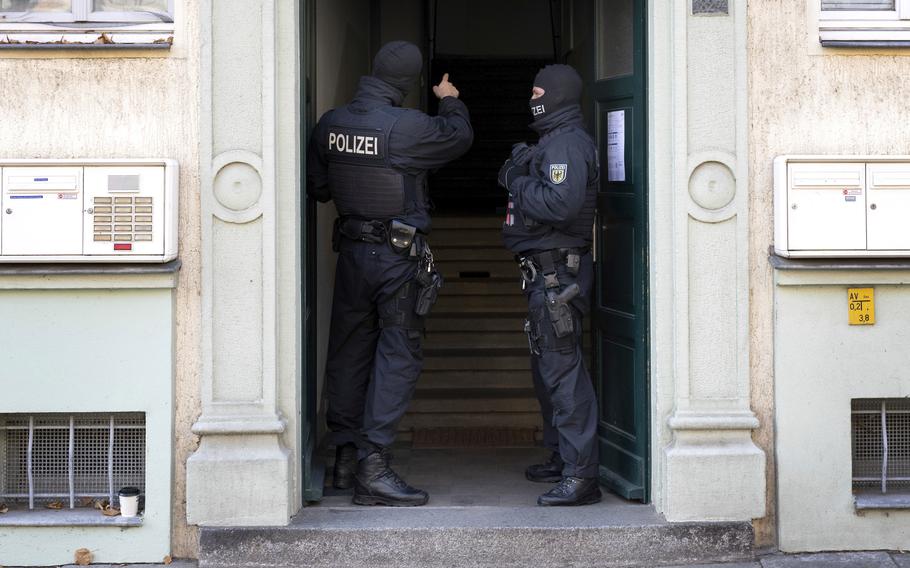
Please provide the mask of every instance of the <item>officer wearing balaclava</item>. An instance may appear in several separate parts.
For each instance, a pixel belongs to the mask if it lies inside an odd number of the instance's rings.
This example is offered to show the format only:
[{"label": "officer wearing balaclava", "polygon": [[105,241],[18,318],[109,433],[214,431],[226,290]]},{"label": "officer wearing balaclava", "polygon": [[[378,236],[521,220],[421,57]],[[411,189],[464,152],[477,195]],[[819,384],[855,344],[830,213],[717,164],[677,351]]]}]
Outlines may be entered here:
[{"label": "officer wearing balaclava", "polygon": [[530,127],[540,135],[537,145],[517,144],[499,172],[499,184],[509,192],[508,208],[503,228],[504,243],[518,258],[529,309],[525,327],[529,342],[533,380],[543,416],[544,444],[552,452],[547,462],[528,466],[525,477],[534,482],[559,482],[537,499],[539,505],[581,505],[599,502],[602,496],[598,485],[597,406],[594,391],[582,351],[583,317],[589,313],[593,278],[593,263],[590,251],[599,171],[596,144],[584,128],[581,107],[582,79],[569,65],[548,65],[535,76],[529,105],[534,119]]},{"label": "officer wearing balaclava", "polygon": [[426,183],[426,171],[440,167],[466,153],[474,140],[468,112],[447,75],[432,89],[440,101],[437,117],[400,107],[408,92],[417,86],[424,60],[419,49],[411,43],[396,41],[384,45],[374,58],[372,74],[361,78],[351,103],[324,113],[312,134],[307,159],[307,194],[321,202],[334,201],[338,214],[332,242],[338,254],[326,370],[327,424],[336,449],[333,484],[342,490],[354,486],[354,504],[405,506],[424,505],[428,499],[427,493],[411,487],[389,466],[389,448],[411,398],[422,367],[422,341],[424,319],[442,279],[434,268],[427,238],[431,228]]}]

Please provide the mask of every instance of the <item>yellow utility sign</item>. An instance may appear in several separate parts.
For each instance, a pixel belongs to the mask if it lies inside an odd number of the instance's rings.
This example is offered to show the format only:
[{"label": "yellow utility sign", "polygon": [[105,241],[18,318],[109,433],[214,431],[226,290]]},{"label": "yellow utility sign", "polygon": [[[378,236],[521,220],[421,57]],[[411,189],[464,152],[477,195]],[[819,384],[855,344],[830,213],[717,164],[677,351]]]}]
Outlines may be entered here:
[{"label": "yellow utility sign", "polygon": [[874,297],[874,288],[848,288],[848,303],[849,325],[873,325],[875,322]]}]

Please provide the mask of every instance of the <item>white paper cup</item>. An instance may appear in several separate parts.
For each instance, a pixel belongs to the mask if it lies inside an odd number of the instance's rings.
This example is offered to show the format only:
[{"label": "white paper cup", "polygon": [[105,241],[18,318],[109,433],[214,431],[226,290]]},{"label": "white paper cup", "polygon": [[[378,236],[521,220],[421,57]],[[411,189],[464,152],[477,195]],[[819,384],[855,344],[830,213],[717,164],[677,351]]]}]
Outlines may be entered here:
[{"label": "white paper cup", "polygon": [[120,489],[119,493],[120,511],[123,518],[132,518],[138,516],[139,494],[139,489],[132,487],[125,487]]}]

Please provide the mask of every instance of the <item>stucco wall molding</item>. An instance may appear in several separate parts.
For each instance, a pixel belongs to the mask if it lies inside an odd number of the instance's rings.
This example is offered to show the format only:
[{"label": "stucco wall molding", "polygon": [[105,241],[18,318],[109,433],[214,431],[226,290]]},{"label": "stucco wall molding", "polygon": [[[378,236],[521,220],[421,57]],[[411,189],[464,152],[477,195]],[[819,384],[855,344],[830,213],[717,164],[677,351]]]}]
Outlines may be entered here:
[{"label": "stucco wall molding", "polygon": [[263,187],[263,160],[258,154],[244,150],[230,150],[219,154],[213,158],[211,170],[214,174],[212,185],[214,197],[212,214],[224,221],[237,224],[248,223],[257,219],[263,215],[261,202]]},{"label": "stucco wall molding", "polygon": [[[650,223],[652,241],[652,298],[670,297],[660,301],[666,309],[652,308],[652,365],[656,442],[661,449],[655,457],[655,494],[658,507],[671,521],[706,520],[748,520],[765,515],[765,455],[750,438],[759,423],[750,406],[749,348],[747,103],[746,98],[746,0],[733,0],[727,14],[708,18],[691,15],[686,1],[667,5],[652,1],[650,74],[651,108],[651,193],[670,186],[672,196],[652,195]],[[671,148],[669,166],[654,164],[655,159],[667,160],[667,148]],[[717,499],[724,495],[736,495],[738,499]],[[673,357],[662,356],[670,348]]]},{"label": "stucco wall molding", "polygon": [[189,523],[201,525],[286,525],[293,507],[291,454],[281,442],[287,424],[278,407],[278,333],[277,175],[278,38],[278,0],[251,3],[244,0],[202,0],[201,98],[202,278],[202,414],[192,430],[201,436],[200,447],[187,461],[187,516]]}]

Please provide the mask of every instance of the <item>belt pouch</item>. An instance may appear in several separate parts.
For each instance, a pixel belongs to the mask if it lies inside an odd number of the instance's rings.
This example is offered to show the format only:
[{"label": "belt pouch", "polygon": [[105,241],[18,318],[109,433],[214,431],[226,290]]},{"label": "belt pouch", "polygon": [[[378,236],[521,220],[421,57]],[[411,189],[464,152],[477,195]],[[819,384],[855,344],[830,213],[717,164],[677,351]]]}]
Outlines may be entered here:
[{"label": "belt pouch", "polygon": [[402,253],[409,251],[416,233],[416,227],[411,226],[397,220],[391,220],[388,231],[389,245],[398,253]]}]

